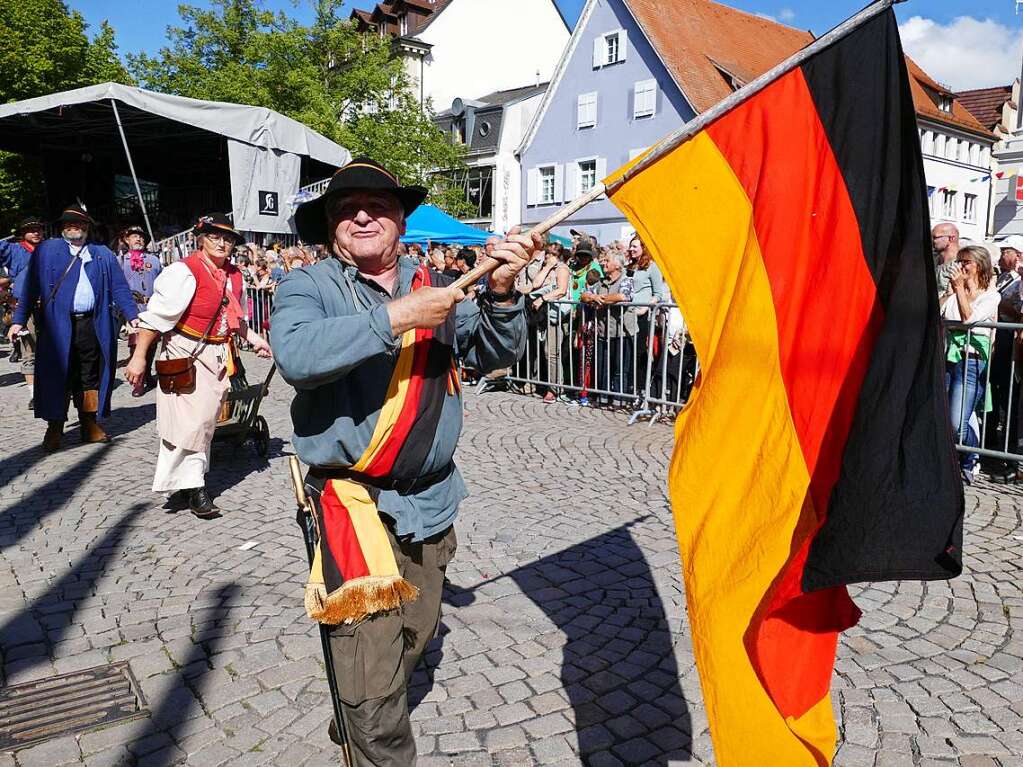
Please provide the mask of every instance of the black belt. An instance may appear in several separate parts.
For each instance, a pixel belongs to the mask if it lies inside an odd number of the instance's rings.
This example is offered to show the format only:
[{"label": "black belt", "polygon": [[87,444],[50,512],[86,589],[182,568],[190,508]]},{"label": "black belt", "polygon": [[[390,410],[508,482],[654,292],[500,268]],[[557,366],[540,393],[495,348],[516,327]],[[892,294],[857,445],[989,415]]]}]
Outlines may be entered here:
[{"label": "black belt", "polygon": [[75,312],[71,312],[71,318],[74,320],[90,318],[93,316],[94,312],[93,310],[88,310],[90,311],[77,313]]},{"label": "black belt", "polygon": [[454,469],[454,463],[449,463],[445,468],[418,477],[409,479],[399,479],[387,477],[374,477],[346,468],[327,466],[315,466],[310,468],[309,475],[315,478],[324,480],[335,479],[349,480],[385,491],[394,491],[404,495],[410,495],[421,491],[446,479]]}]

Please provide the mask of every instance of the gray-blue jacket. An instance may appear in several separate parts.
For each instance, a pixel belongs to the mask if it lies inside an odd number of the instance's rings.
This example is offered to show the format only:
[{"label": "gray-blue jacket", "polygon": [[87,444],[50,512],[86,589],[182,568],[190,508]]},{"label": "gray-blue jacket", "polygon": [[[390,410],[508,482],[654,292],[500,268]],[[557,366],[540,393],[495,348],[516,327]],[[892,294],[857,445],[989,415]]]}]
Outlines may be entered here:
[{"label": "gray-blue jacket", "polygon": [[[393,298],[377,285],[361,276],[355,267],[332,258],[308,268],[292,271],[277,288],[271,322],[271,343],[281,376],[297,390],[291,411],[294,428],[293,442],[300,459],[310,466],[352,468],[369,446],[398,356],[401,339],[393,335],[386,305]],[[526,329],[521,298],[514,306],[478,306],[468,299],[457,305],[452,317],[435,331],[436,338],[452,345],[467,366],[486,372],[514,364],[524,348]],[[446,529],[454,520],[459,502],[469,494],[457,468],[447,478],[411,495],[369,488],[380,511],[395,520],[397,535],[422,540]],[[445,391],[438,426],[419,476],[440,472],[451,463],[462,427],[461,391],[456,387]],[[397,297],[408,295],[417,265],[412,259],[400,258]],[[433,285],[449,284],[452,280],[433,273]]]}]

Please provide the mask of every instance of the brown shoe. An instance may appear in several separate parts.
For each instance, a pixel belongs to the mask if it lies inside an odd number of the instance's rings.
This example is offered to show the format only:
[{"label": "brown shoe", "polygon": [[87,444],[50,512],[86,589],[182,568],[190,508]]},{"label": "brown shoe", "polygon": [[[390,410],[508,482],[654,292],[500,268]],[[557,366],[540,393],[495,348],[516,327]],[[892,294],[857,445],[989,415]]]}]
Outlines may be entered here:
[{"label": "brown shoe", "polygon": [[82,393],[82,403],[79,413],[81,440],[86,443],[107,443],[111,439],[97,423],[98,401],[98,390],[88,390]]},{"label": "brown shoe", "polygon": [[43,449],[48,453],[53,453],[60,449],[62,436],[63,432],[64,422],[60,421],[47,421],[48,425],[44,437],[42,444]]}]

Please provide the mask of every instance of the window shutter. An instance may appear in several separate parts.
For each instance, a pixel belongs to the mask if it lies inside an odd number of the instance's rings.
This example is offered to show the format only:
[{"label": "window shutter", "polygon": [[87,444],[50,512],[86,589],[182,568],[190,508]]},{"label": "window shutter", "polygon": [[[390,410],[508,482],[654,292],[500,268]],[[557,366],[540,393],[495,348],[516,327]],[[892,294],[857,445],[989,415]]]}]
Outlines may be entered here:
[{"label": "window shutter", "polygon": [[593,92],[579,95],[577,101],[577,128],[593,127],[596,123],[596,106],[597,94]]},{"label": "window shutter", "polygon": [[554,201],[557,203],[561,203],[565,201],[565,166],[561,164],[555,165],[554,192]]},{"label": "window shutter", "polygon": [[[596,183],[601,183],[607,176],[607,159],[605,158],[598,157],[595,162],[596,168]],[[605,197],[602,194],[601,198]]]},{"label": "window shutter", "polygon": [[538,168],[530,168],[527,173],[527,205],[537,205],[539,197],[540,175]]},{"label": "window shutter", "polygon": [[604,37],[603,36],[599,36],[594,39],[593,50],[593,68],[597,69],[604,65],[606,53]]},{"label": "window shutter", "polygon": [[623,29],[619,29],[617,32],[619,36],[619,60],[624,62],[627,58],[628,52],[628,35],[627,31]]},{"label": "window shutter", "polygon": [[579,196],[580,176],[578,169],[578,162],[574,161],[565,164],[565,194],[569,199],[573,199]]}]

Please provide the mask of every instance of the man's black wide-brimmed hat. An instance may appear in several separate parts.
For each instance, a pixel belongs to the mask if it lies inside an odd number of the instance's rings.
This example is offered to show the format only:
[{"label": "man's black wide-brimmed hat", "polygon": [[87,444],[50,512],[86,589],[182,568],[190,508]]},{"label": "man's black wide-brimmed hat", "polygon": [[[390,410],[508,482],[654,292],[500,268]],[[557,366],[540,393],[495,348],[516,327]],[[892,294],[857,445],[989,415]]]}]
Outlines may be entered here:
[{"label": "man's black wide-brimmed hat", "polygon": [[427,199],[428,189],[420,186],[401,186],[397,178],[380,164],[367,157],[359,157],[337,170],[321,196],[299,206],[295,213],[295,221],[300,239],[309,244],[329,244],[331,238],[326,219],[326,205],[329,199],[346,192],[367,191],[381,191],[393,194],[401,202],[406,218]]},{"label": "man's black wide-brimmed hat", "polygon": [[46,225],[41,219],[33,217],[28,217],[19,222],[17,226],[12,230],[12,234],[17,235],[21,235],[33,229],[41,229],[45,231]]},{"label": "man's black wide-brimmed hat", "polygon": [[60,217],[56,221],[57,224],[70,223],[74,223],[86,225],[94,225],[95,221],[90,217],[83,205],[76,204],[66,206],[63,210]]},{"label": "man's black wide-brimmed hat", "polygon": [[196,236],[204,234],[225,234],[233,238],[236,244],[242,243],[245,239],[243,235],[234,229],[232,222],[228,219],[226,215],[218,213],[213,213],[199,218],[197,222],[193,228],[193,232]]}]

